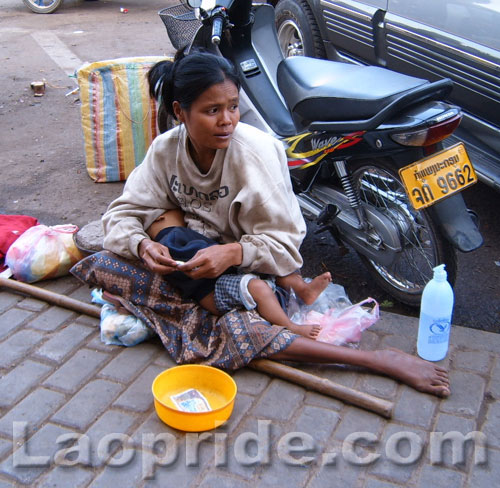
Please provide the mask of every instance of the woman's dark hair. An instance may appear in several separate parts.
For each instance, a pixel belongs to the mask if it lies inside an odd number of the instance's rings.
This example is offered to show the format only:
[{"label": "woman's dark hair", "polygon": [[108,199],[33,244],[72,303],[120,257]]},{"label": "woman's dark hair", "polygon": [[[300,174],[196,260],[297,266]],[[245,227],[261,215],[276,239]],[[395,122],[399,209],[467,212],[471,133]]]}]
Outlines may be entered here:
[{"label": "woman's dark hair", "polygon": [[226,80],[231,80],[240,90],[240,81],[236,70],[231,62],[220,56],[198,50],[185,56],[183,50],[178,50],[173,61],[162,61],[154,65],[148,73],[149,91],[151,97],[159,101],[170,115],[175,116],[173,109],[173,102],[177,100],[183,109],[189,110],[193,102],[207,89]]}]

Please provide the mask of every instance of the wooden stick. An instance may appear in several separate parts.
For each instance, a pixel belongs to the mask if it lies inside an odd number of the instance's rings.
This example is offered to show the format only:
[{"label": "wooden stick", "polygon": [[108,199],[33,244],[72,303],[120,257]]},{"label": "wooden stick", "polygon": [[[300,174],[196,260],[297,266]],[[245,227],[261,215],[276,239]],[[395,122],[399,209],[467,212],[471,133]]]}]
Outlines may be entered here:
[{"label": "wooden stick", "polygon": [[266,359],[255,359],[248,364],[250,368],[276,376],[307,388],[341,400],[376,413],[386,418],[391,418],[394,406],[392,402],[352,389],[331,381],[286,365],[281,363]]},{"label": "wooden stick", "polygon": [[30,295],[34,297],[57,305],[66,308],[94,317],[100,318],[101,311],[100,307],[82,302],[78,300],[25,283],[0,277],[0,286],[6,287],[16,291]]}]

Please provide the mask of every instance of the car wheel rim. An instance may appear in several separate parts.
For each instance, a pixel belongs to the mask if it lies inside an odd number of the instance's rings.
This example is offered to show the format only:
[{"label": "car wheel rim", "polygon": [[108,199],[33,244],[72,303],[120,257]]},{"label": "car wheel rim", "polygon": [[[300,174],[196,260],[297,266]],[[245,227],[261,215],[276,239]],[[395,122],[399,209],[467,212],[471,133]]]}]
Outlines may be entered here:
[{"label": "car wheel rim", "polygon": [[278,37],[281,49],[285,57],[300,56],[304,56],[304,44],[302,34],[297,24],[292,20],[287,20],[281,24],[278,30]]}]

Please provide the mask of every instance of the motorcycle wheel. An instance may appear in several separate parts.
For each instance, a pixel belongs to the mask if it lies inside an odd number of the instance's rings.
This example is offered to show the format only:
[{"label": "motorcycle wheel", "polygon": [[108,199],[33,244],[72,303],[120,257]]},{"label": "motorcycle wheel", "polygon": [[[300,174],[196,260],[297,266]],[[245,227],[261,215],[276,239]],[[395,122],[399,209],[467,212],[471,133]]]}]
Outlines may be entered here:
[{"label": "motorcycle wheel", "polygon": [[349,163],[355,187],[362,201],[372,205],[393,221],[399,232],[402,249],[391,266],[384,266],[360,254],[360,258],[379,286],[399,301],[414,307],[419,307],[423,290],[433,275],[433,267],[445,263],[449,282],[453,285],[456,277],[457,261],[455,248],[445,239],[431,213],[424,209],[417,211],[412,207],[397,172],[388,161],[362,161]]},{"label": "motorcycle wheel", "polygon": [[23,0],[24,4],[35,13],[48,14],[53,12],[61,6],[64,0]]},{"label": "motorcycle wheel", "polygon": [[308,4],[304,1],[280,0],[276,6],[275,15],[278,37],[281,49],[285,57],[298,56],[306,56],[320,58],[326,58],[326,53],[323,44],[319,29],[314,16]]}]

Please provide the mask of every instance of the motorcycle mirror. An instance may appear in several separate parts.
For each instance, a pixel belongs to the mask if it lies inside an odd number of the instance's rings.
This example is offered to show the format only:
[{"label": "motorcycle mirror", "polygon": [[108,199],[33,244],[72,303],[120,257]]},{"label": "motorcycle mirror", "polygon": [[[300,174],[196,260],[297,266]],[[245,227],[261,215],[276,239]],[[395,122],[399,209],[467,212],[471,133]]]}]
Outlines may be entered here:
[{"label": "motorcycle mirror", "polygon": [[199,8],[200,8],[202,4],[202,0],[187,0],[187,2],[188,6],[194,9]]}]

